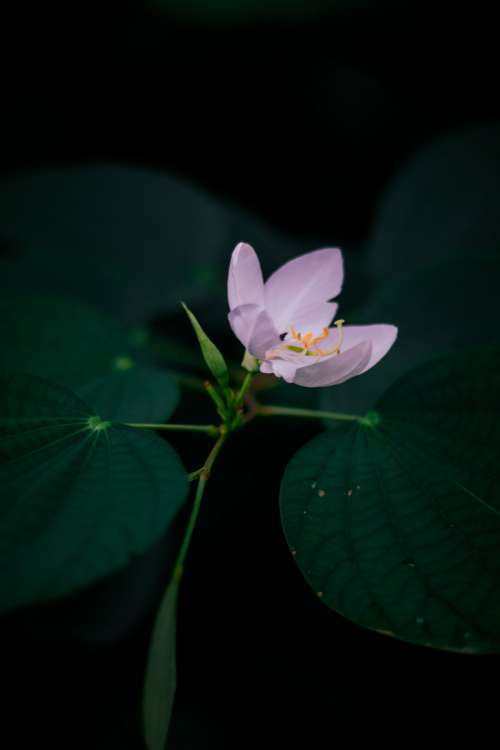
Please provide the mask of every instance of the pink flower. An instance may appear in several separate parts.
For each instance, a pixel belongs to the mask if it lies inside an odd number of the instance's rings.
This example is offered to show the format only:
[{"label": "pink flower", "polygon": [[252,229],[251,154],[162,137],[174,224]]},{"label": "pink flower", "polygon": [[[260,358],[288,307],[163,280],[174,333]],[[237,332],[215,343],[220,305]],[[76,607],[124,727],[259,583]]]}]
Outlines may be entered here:
[{"label": "pink flower", "polygon": [[376,324],[364,326],[343,326],[344,320],[338,320],[330,327],[338,306],[332,301],[340,292],[343,279],[343,262],[340,250],[332,248],[321,249],[296,257],[279,268],[264,282],[258,257],[250,245],[240,242],[235,248],[231,258],[228,280],[229,320],[232,330],[251,355],[260,361],[260,371],[306,387],[317,387],[338,384],[371,368],[386,354],[394,342],[397,334],[397,327],[386,324]]}]

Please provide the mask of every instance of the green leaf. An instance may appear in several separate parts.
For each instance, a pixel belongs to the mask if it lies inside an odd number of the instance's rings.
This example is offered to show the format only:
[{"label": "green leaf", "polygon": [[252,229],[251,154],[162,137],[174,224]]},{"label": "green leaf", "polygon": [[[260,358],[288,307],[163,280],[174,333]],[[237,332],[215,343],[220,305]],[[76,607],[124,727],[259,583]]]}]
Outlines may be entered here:
[{"label": "green leaf", "polygon": [[217,347],[213,343],[205,333],[197,319],[194,315],[184,303],[181,304],[187,314],[197,336],[203,356],[208,368],[217,380],[223,389],[227,388],[229,383],[229,375],[227,366],[223,356]]},{"label": "green leaf", "polygon": [[476,653],[500,651],[500,488],[498,472],[500,448],[500,350],[494,349],[465,351],[419,367],[390,388],[377,406],[378,426],[340,425],[303,446],[287,467],[281,487],[281,512],[286,539],[304,576],[325,604],[357,623],[404,640],[445,649]]},{"label": "green leaf", "polygon": [[231,208],[186,181],[155,170],[96,163],[8,175],[0,180],[0,235],[14,250],[0,261],[0,285],[3,290],[19,289],[59,294],[97,306],[128,322],[145,321],[165,311],[176,311],[180,299],[188,299],[192,305],[210,299],[206,309],[220,320],[220,308],[212,303],[214,298],[224,299],[228,265],[232,248],[242,239],[254,243],[261,253],[274,252],[292,258],[291,241],[282,238],[253,217]]},{"label": "green leaf", "polygon": [[0,299],[0,337],[3,353],[0,372],[25,372],[68,386],[89,402],[98,413],[105,413],[108,419],[126,422],[158,422],[166,420],[173,413],[178,401],[178,388],[173,378],[166,372],[139,361],[130,343],[131,337],[119,324],[89,307],[72,301],[41,296],[5,295]]},{"label": "green leaf", "polygon": [[398,326],[398,338],[388,354],[371,370],[336,387],[323,389],[320,395],[322,409],[362,414],[371,409],[388,386],[418,365],[433,357],[474,345],[500,343],[500,328],[497,321],[498,294],[490,279],[500,278],[500,263],[497,259],[477,257],[473,262],[467,260],[437,263],[401,276],[381,287],[370,305],[364,308],[356,320],[348,320],[348,324],[392,323]]},{"label": "green leaf", "polygon": [[498,175],[500,168],[500,125],[487,124],[444,136],[420,150],[394,179],[383,198],[366,251],[371,268],[385,279],[389,268],[391,274],[403,272],[465,252],[473,263],[478,253],[492,253],[498,249],[500,242],[500,213],[498,209]]},{"label": "green leaf", "polygon": [[5,567],[0,584],[0,607],[4,609],[57,597],[91,583],[125,566],[131,558],[142,553],[163,534],[179,509],[187,493],[186,474],[176,453],[166,442],[150,432],[129,428],[103,420],[70,390],[35,377],[23,375],[0,375],[0,485],[2,489],[0,508],[0,553]]},{"label": "green leaf", "polygon": [[148,657],[144,687],[143,706],[143,723],[145,739],[148,750],[164,750],[174,703],[176,688],[176,619],[179,579],[174,577],[165,592],[154,625]]}]

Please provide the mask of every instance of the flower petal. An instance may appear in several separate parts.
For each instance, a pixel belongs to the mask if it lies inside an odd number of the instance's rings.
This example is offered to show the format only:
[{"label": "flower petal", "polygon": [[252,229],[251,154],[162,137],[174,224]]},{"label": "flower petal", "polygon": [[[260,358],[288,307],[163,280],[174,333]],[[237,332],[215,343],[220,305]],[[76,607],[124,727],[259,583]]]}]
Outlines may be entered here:
[{"label": "flower petal", "polygon": [[257,318],[262,311],[260,306],[252,304],[245,304],[234,308],[228,315],[228,320],[233,331],[236,336],[246,348],[254,330]]},{"label": "flower petal", "polygon": [[304,387],[321,387],[339,384],[350,378],[363,372],[366,368],[371,356],[372,344],[368,341],[363,341],[347,351],[318,361],[309,366],[298,368],[293,382]]},{"label": "flower petal", "polygon": [[263,370],[266,372],[272,372],[277,377],[283,378],[286,382],[290,383],[294,382],[295,375],[297,370],[297,365],[292,362],[279,359],[272,360],[268,360],[269,370]]},{"label": "flower petal", "polygon": [[242,305],[252,304],[264,307],[264,285],[260,262],[254,250],[250,245],[240,242],[235,248],[231,257],[228,278],[228,298],[230,310]]},{"label": "flower petal", "polygon": [[270,360],[266,360],[261,363],[260,368],[260,372],[264,374],[273,374],[273,369]]},{"label": "flower petal", "polygon": [[343,326],[344,340],[342,351],[346,352],[363,341],[369,341],[371,344],[371,355],[369,361],[361,372],[364,372],[372,367],[382,359],[392,346],[397,336],[398,330],[396,326],[388,324],[372,324],[364,326]]},{"label": "flower petal", "polygon": [[326,303],[316,303],[308,307],[304,307],[294,319],[293,325],[296,330],[305,333],[311,331],[315,333],[320,334],[323,328],[330,325],[336,314],[338,307],[337,303],[324,302]]},{"label": "flower petal", "polygon": [[258,359],[264,359],[266,352],[277,347],[282,343],[278,332],[275,327],[273,322],[266,311],[262,310],[258,315],[255,321],[255,324],[247,345],[247,349],[252,355]]},{"label": "flower petal", "polygon": [[291,325],[298,327],[298,322],[305,317],[309,320],[317,320],[320,326],[327,310],[325,303],[339,294],[343,279],[343,262],[340,250],[335,248],[324,248],[297,257],[282,266],[273,273],[267,281],[264,288],[265,306],[280,333],[287,331]]}]

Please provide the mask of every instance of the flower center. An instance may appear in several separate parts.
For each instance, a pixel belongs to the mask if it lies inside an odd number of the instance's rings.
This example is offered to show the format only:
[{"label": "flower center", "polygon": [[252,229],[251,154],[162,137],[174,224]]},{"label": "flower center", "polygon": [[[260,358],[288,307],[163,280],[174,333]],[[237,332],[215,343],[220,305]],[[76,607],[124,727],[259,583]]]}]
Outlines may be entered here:
[{"label": "flower center", "polygon": [[266,353],[266,359],[271,359],[279,355],[280,351],[287,350],[299,354],[310,356],[322,357],[340,353],[341,348],[344,338],[343,325],[345,321],[342,318],[334,322],[338,330],[338,339],[335,345],[328,349],[324,350],[319,346],[320,342],[328,338],[329,334],[329,327],[324,327],[321,335],[314,337],[314,333],[310,332],[303,334],[291,326],[290,333],[291,339],[287,338],[282,345]]}]

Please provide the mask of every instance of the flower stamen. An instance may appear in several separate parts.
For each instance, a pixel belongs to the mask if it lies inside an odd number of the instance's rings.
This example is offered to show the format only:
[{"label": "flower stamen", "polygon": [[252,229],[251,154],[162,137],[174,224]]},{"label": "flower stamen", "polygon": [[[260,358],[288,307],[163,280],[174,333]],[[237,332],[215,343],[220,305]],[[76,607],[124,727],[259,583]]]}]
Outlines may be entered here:
[{"label": "flower stamen", "polygon": [[312,332],[308,332],[302,336],[302,343],[303,343],[306,350],[309,350],[309,346],[313,337],[313,333]]},{"label": "flower stamen", "polygon": [[337,327],[338,333],[338,338],[337,342],[332,348],[325,350],[321,349],[318,344],[328,338],[330,334],[330,328],[324,327],[321,335],[314,337],[312,332],[308,332],[304,335],[291,326],[290,331],[291,339],[285,341],[277,348],[266,353],[266,359],[272,359],[279,356],[280,351],[285,349],[298,354],[303,354],[310,356],[322,357],[340,353],[344,338],[344,333],[343,326],[345,321],[341,318],[333,323]]},{"label": "flower stamen", "polygon": [[334,324],[337,328],[339,337],[335,346],[328,350],[324,351],[317,347],[317,352],[319,356],[327,356],[333,354],[339,354],[344,340],[344,331],[343,326],[345,322],[342,318],[334,322]]},{"label": "flower stamen", "polygon": [[327,338],[329,334],[329,330],[328,327],[324,327],[322,335],[317,337],[313,339],[312,343],[318,350],[318,343],[323,340]]}]

